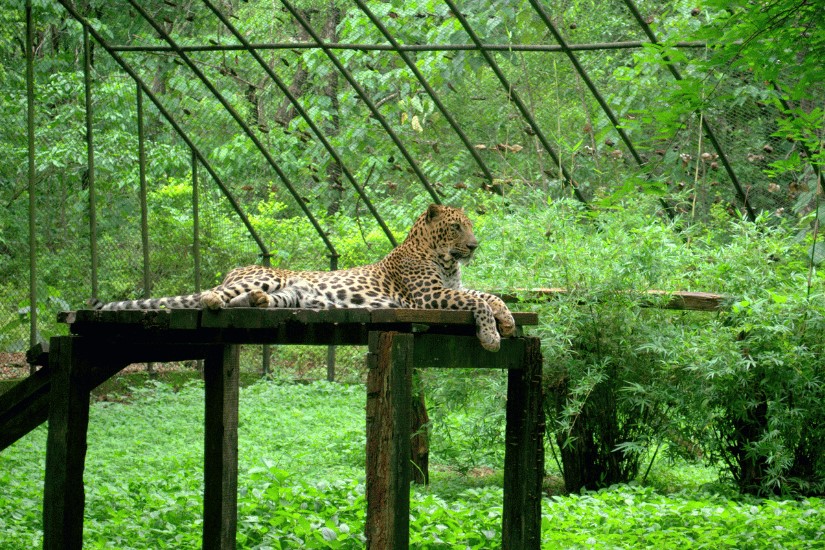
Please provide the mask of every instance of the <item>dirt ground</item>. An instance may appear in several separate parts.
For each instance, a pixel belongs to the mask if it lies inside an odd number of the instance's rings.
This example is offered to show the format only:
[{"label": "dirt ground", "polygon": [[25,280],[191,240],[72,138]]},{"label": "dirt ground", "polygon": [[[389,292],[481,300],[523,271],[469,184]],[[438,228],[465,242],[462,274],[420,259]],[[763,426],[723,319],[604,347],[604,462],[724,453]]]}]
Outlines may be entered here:
[{"label": "dirt ground", "polygon": [[29,375],[29,366],[26,361],[25,353],[0,353],[0,380],[4,380],[24,378]]},{"label": "dirt ground", "polygon": [[[26,378],[30,373],[29,367],[24,353],[0,353],[0,380],[16,380]],[[153,363],[152,368],[155,373],[160,373],[191,369],[195,366],[185,363]],[[135,372],[147,371],[147,364],[135,364],[127,366],[122,372],[128,373]]]}]

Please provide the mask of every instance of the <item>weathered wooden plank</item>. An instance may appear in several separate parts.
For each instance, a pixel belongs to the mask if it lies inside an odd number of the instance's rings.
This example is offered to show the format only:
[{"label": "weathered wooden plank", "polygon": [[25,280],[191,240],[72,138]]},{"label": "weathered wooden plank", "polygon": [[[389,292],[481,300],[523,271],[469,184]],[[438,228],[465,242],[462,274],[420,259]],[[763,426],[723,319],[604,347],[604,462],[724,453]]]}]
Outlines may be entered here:
[{"label": "weathered wooden plank", "polygon": [[367,516],[365,529],[368,549],[379,550],[406,550],[409,546],[410,445],[413,335],[393,332],[371,332],[369,344],[366,419],[367,433],[366,482]]},{"label": "weathered wooden plank", "polygon": [[469,311],[428,309],[413,309],[400,308],[396,309],[380,309],[372,310],[371,315],[371,319],[373,323],[396,323],[449,324],[474,324],[474,318],[473,313]]},{"label": "weathered wooden plank", "polygon": [[327,323],[338,324],[369,323],[371,320],[371,310],[364,308],[336,308],[323,310],[298,309],[294,310],[294,321],[301,323]]},{"label": "weathered wooden plank", "polygon": [[[410,323],[433,324],[459,324],[474,325],[474,316],[471,311],[439,309],[423,309],[393,308],[391,309],[376,309],[371,311],[371,321],[376,324],[385,323]],[[538,314],[531,312],[515,312],[513,315],[517,325],[534,325],[538,323]]]},{"label": "weathered wooden plank", "polygon": [[[703,311],[722,311],[727,309],[730,298],[723,295],[709,293],[680,291],[678,292],[671,292],[651,290],[646,292],[653,299],[648,302],[642,302],[642,307],[659,307],[665,309]],[[656,298],[666,297],[669,298],[665,303]]]},{"label": "weathered wooden plank", "polygon": [[483,349],[476,336],[460,336],[445,334],[415,333],[414,362],[416,368],[466,368],[521,369],[524,355],[525,343],[524,338],[502,338],[500,350],[496,352],[491,352]]},{"label": "weathered wooden plank", "polygon": [[[727,303],[731,300],[727,296],[713,293],[701,292],[677,291],[648,290],[644,292],[652,299],[640,301],[640,307],[682,310],[709,311],[719,311],[727,309]],[[496,293],[501,299],[508,303],[538,303],[552,300],[571,294],[570,290],[562,288],[534,288],[532,289],[515,289],[511,291]],[[608,301],[610,296],[606,293],[599,301]],[[669,296],[668,300],[661,299]]]},{"label": "weathered wooden plank", "polygon": [[194,310],[176,309],[169,312],[169,329],[189,330],[196,329],[200,324],[201,310]]},{"label": "weathered wooden plank", "polygon": [[[261,308],[230,308],[232,309],[209,310],[201,310],[200,327],[209,328],[226,328],[234,326],[243,326],[243,328],[260,328],[263,314]],[[282,314],[281,319],[272,319],[273,326],[289,317]]]},{"label": "weathered wooden plank", "polygon": [[89,392],[83,380],[84,372],[88,367],[90,354],[87,345],[73,337],[54,337],[51,341],[50,363],[53,372],[51,385],[43,511],[44,549],[81,549],[83,539],[83,520],[85,497],[83,482],[89,413]]},{"label": "weathered wooden plank", "polygon": [[541,546],[541,488],[544,472],[544,439],[545,423],[543,405],[542,374],[542,359],[539,338],[525,338],[524,362],[522,370],[509,370],[506,412],[504,486],[504,498],[502,518],[502,548],[517,550],[538,550]]},{"label": "weathered wooden plank", "polygon": [[[69,324],[71,333],[81,335],[136,335],[144,331],[164,332],[168,329],[192,331],[202,328],[218,329],[263,330],[260,334],[248,333],[258,339],[267,334],[277,334],[283,325],[290,324],[289,334],[306,330],[310,336],[303,343],[314,344],[338,343],[327,335],[315,342],[310,334],[327,334],[331,329],[344,336],[348,330],[364,332],[364,328],[393,330],[409,324],[474,327],[473,313],[467,311],[410,309],[385,309],[371,310],[362,308],[319,310],[291,309],[232,308],[213,311],[207,310],[141,310],[101,311],[83,310],[61,313],[58,319]],[[538,314],[530,312],[513,313],[517,325],[537,325]],[[363,343],[356,338],[344,338],[345,343]],[[180,336],[170,333],[163,336],[167,341]],[[296,338],[290,336],[288,343],[294,343]],[[276,339],[268,343],[280,343]]]},{"label": "weathered wooden plank", "polygon": [[517,326],[533,326],[538,325],[538,313],[534,312],[512,312],[515,322]]},{"label": "weathered wooden plank", "polygon": [[208,550],[216,549],[227,550],[236,548],[238,453],[239,345],[217,347],[215,352],[207,355],[204,366],[205,404],[204,491],[203,549]]}]

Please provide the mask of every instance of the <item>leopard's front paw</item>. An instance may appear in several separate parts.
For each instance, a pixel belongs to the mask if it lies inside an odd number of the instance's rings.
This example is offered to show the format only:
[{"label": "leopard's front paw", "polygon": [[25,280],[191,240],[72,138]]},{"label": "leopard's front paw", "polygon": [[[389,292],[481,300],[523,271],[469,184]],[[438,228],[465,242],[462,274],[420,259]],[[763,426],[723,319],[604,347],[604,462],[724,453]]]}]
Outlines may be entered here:
[{"label": "leopard's front paw", "polygon": [[212,291],[207,291],[202,294],[200,300],[201,306],[205,309],[215,310],[224,308],[225,304],[224,300],[216,293]]},{"label": "leopard's front paw", "polygon": [[248,299],[249,306],[252,307],[266,308],[270,306],[270,295],[260,289],[256,289],[249,292]]},{"label": "leopard's front paw", "polygon": [[504,337],[513,337],[516,333],[516,325],[513,317],[509,310],[500,313],[496,318],[499,333]]},{"label": "leopard's front paw", "polygon": [[500,347],[500,342],[501,338],[499,334],[496,330],[487,330],[481,329],[478,333],[478,337],[482,347],[486,350],[492,352],[497,352]]}]

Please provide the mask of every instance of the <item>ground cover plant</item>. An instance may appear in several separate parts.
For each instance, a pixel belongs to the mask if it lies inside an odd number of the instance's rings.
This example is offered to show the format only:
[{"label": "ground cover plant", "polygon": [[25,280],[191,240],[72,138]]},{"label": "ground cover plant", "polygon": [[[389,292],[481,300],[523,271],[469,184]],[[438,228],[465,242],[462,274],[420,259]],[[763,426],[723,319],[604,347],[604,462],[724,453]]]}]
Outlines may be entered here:
[{"label": "ground cover plant", "polygon": [[[364,484],[364,386],[325,383],[289,384],[261,381],[241,390],[239,509],[238,541],[241,548],[363,548]],[[201,517],[202,386],[197,381],[179,388],[159,382],[132,389],[129,396],[93,404],[86,473],[85,545],[90,548],[193,548],[199,545]],[[712,471],[684,464],[656,467],[647,485],[622,484],[595,491],[549,496],[543,500],[543,548],[617,547],[621,548],[734,546],[738,548],[814,548],[825,539],[825,503],[821,499],[781,500],[740,497],[729,487],[713,483]],[[494,475],[460,475],[436,456],[431,486],[413,488],[411,516],[411,545],[417,548],[493,548],[500,545],[501,477]],[[41,545],[40,522],[45,431],[41,428],[0,454],[0,548],[23,549]]]}]

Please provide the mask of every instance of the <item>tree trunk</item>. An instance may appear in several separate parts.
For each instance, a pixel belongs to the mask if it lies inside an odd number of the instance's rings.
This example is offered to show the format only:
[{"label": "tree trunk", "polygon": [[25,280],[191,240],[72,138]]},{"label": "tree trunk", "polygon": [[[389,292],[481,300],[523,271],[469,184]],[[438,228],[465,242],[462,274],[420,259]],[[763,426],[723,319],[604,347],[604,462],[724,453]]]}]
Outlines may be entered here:
[{"label": "tree trunk", "polygon": [[[298,66],[294,74],[292,82],[288,87],[291,94],[296,98],[300,98],[304,90],[308,74],[307,70],[302,58],[298,57]],[[296,117],[296,111],[288,98],[284,98],[276,112],[274,119],[276,123],[283,127],[287,127],[292,119]],[[298,26],[296,40],[297,42],[310,41],[310,36],[303,27]],[[303,16],[309,20],[308,14],[302,12]]]},{"label": "tree trunk", "polygon": [[412,399],[411,418],[411,431],[412,435],[411,444],[411,460],[413,464],[412,473],[412,481],[417,484],[429,485],[428,461],[429,457],[429,419],[426,407],[425,396],[423,390],[419,387]]}]

